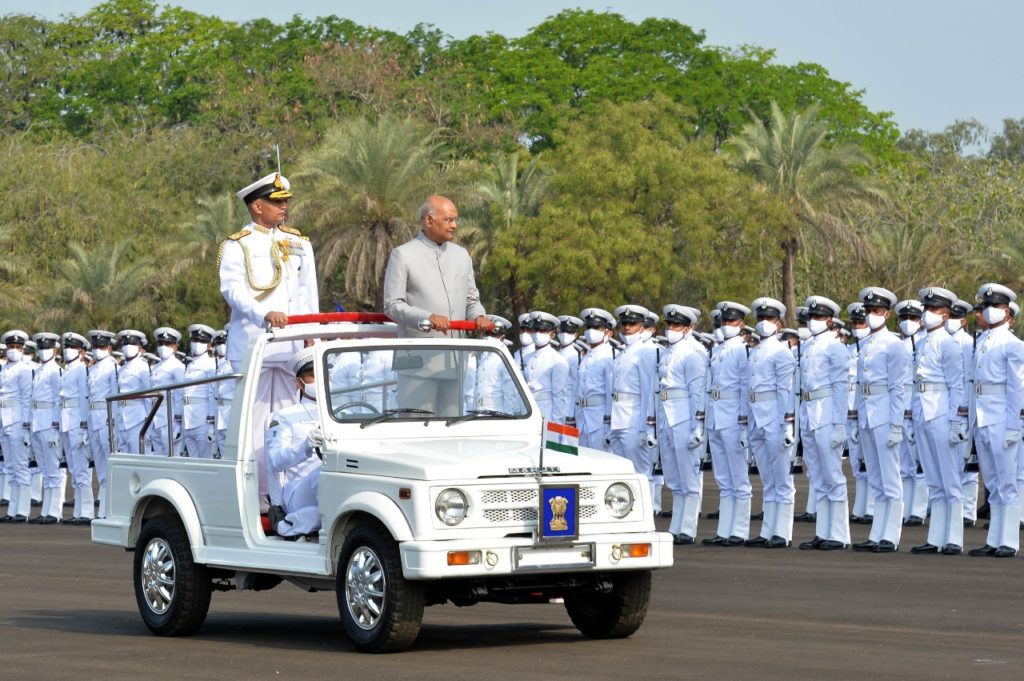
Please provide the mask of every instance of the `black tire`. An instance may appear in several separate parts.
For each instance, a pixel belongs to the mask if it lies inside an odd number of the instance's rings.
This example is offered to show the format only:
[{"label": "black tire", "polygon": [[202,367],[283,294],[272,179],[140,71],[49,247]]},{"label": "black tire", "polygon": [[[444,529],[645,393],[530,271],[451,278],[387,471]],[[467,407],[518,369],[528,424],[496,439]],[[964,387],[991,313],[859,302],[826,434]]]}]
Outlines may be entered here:
[{"label": "black tire", "polygon": [[406,581],[402,574],[400,553],[397,545],[385,528],[376,522],[370,522],[357,527],[348,535],[342,548],[337,569],[337,598],[339,613],[346,633],[357,649],[364,652],[381,653],[402,651],[412,645],[419,633],[424,609],[424,589],[422,583]]},{"label": "black tire", "polygon": [[205,565],[194,563],[187,534],[180,520],[174,516],[158,516],[144,523],[134,554],[134,586],[137,603],[142,619],[152,633],[159,636],[186,636],[194,633],[203,623],[208,612],[211,595],[211,581]]},{"label": "black tire", "polygon": [[611,593],[581,593],[565,597],[565,607],[572,622],[585,637],[599,639],[625,638],[636,632],[644,621],[650,599],[651,583],[651,571],[643,572],[626,572],[613,574],[611,578],[613,586]]}]

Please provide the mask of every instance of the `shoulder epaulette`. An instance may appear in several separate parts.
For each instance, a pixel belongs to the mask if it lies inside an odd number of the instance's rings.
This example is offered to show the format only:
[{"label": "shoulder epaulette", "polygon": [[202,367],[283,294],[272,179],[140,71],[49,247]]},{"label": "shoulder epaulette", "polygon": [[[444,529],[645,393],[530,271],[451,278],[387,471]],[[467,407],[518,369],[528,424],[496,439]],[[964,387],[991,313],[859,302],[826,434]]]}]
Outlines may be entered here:
[{"label": "shoulder epaulette", "polygon": [[302,235],[300,231],[295,228],[285,225],[281,225],[277,228],[284,232],[301,238],[308,241],[308,237]]},{"label": "shoulder epaulette", "polygon": [[247,229],[243,229],[231,235],[227,238],[231,240],[237,241],[251,234],[251,231]]}]

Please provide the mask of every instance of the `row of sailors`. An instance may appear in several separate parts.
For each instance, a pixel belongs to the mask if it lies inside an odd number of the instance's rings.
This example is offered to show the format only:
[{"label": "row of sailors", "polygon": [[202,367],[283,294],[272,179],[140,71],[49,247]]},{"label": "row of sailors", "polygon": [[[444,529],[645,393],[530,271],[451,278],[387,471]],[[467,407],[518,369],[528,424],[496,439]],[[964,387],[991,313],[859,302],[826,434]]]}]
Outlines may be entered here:
[{"label": "row of sailors", "polygon": [[[679,544],[694,544],[702,492],[701,462],[709,450],[720,495],[718,530],[704,544],[785,547],[791,544],[794,515],[793,464],[800,450],[810,483],[816,533],[803,549],[837,550],[851,546],[849,506],[842,454],[849,450],[858,492],[853,518],[871,518],[869,538],[853,545],[854,550],[887,553],[898,550],[903,523],[918,524],[931,508],[928,542],[912,548],[913,553],[962,553],[965,507],[975,506],[979,479],[963,465],[975,450],[993,513],[985,546],[971,550],[971,555],[1012,556],[1018,551],[1024,454],[1020,445],[1024,404],[1024,344],[1010,330],[1019,312],[1014,292],[1000,284],[985,284],[977,293],[975,306],[940,287],[923,288],[917,300],[901,300],[883,287],[867,287],[847,309],[851,329],[845,330],[838,304],[822,296],[810,296],[797,311],[799,329],[782,329],[786,306],[772,298],[758,298],[750,307],[724,300],[712,312],[714,333],[696,333],[700,310],[675,304],[663,308],[666,327],[662,344],[653,335],[658,317],[637,304],[620,306],[613,313],[589,307],[578,318],[537,311],[519,317],[519,349],[514,356],[546,419],[578,425],[581,445],[605,449],[631,460],[637,472],[653,477],[657,455],[673,500],[670,529]],[[750,538],[750,460],[755,462],[764,487],[763,522],[759,536]],[[755,332],[744,339],[745,318],[756,317]],[[974,311],[978,335],[967,333],[967,318]],[[497,316],[496,337],[512,324]],[[898,334],[889,331],[890,317],[897,317]],[[493,392],[485,398],[499,405],[501,397]],[[611,337],[618,328],[621,345]]]},{"label": "row of sailors", "polygon": [[[107,458],[111,449],[107,398],[113,395],[231,374],[231,367],[223,360],[227,335],[201,323],[188,328],[190,342],[187,364],[176,355],[183,336],[175,329],[163,326],[155,330],[156,362],[151,363],[143,356],[148,340],[144,332],[128,329],[116,334],[103,330],[90,330],[88,339],[76,333],[37,333],[30,339],[26,332],[14,329],[2,335],[5,359],[0,364],[0,451],[3,455],[0,489],[8,510],[0,522],[28,522],[31,504],[30,461],[34,460],[42,476],[41,512],[31,521],[49,525],[62,521],[65,478],[60,463],[64,459],[75,495],[71,523],[88,524],[95,515],[93,470],[98,480],[100,513],[105,506]],[[118,451],[167,455],[171,446],[176,454],[211,459],[223,446],[235,381],[228,380],[192,386],[171,392],[171,431],[163,408],[158,412],[144,442],[139,438],[152,403],[149,399],[117,400],[112,409]],[[25,354],[25,347],[34,344],[37,362]],[[115,344],[124,358],[122,363],[113,357]]]}]

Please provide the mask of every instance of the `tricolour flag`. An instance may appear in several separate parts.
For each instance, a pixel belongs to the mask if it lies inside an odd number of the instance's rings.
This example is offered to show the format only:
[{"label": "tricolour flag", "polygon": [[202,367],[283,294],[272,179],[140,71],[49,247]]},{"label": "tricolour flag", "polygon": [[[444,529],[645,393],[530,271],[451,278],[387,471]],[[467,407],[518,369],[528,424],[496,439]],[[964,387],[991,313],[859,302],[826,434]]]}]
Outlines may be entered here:
[{"label": "tricolour flag", "polygon": [[579,430],[574,427],[553,422],[548,422],[546,427],[547,431],[546,436],[546,449],[573,455],[578,455],[578,444]]}]

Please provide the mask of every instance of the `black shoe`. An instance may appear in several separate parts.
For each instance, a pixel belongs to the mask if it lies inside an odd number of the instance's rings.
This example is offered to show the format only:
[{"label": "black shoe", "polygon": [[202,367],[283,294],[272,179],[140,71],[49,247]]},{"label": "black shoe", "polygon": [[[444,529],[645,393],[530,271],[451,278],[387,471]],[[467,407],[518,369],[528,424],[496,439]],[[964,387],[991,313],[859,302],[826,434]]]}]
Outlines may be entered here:
[{"label": "black shoe", "polygon": [[16,523],[28,523],[29,519],[24,515],[18,514],[9,522]]},{"label": "black shoe", "polygon": [[849,522],[852,523],[857,524],[861,524],[863,520],[863,517],[852,514],[849,517]]},{"label": "black shoe", "polygon": [[763,546],[767,543],[768,539],[762,536],[760,536],[753,538],[749,539],[744,542],[744,546],[751,547],[759,547]]},{"label": "black shoe", "polygon": [[949,543],[943,546],[940,552],[943,555],[959,555],[963,553],[963,549],[961,546]]},{"label": "black shoe", "polygon": [[803,512],[805,513],[798,514],[794,516],[794,522],[801,522],[812,523],[816,522],[816,513],[811,513]]},{"label": "black shoe", "polygon": [[750,520],[763,521],[764,515],[763,510],[762,512],[754,513],[753,512],[750,516]]},{"label": "black shoe", "polygon": [[939,547],[926,542],[921,545],[917,545],[912,547],[910,552],[913,554],[927,554],[938,553]]},{"label": "black shoe", "polygon": [[42,504],[41,500],[37,500],[33,499],[32,501],[31,499],[30,506],[33,508],[38,508],[42,506]]},{"label": "black shoe", "polygon": [[695,539],[687,534],[681,533],[675,535],[673,539],[673,544],[678,545],[690,545],[695,543]]},{"label": "black shoe", "polygon": [[910,515],[907,519],[903,521],[903,525],[907,527],[914,527],[923,525],[923,519],[920,517],[914,515]]},{"label": "black shoe", "polygon": [[869,552],[874,550],[878,543],[869,539],[864,541],[853,544],[852,548],[856,552]]},{"label": "black shoe", "polygon": [[719,519],[720,514],[719,510],[715,510],[715,511],[710,512],[707,514],[707,518],[711,520],[715,520]]},{"label": "black shoe", "polygon": [[781,536],[775,535],[763,544],[763,548],[769,549],[786,548],[789,546],[789,542]]},{"label": "black shoe", "polygon": [[893,553],[898,551],[898,547],[891,541],[883,539],[877,543],[873,550],[874,553]]},{"label": "black shoe", "polygon": [[41,514],[39,515],[31,518],[26,521],[30,524],[37,524],[41,523],[44,516]]},{"label": "black shoe", "polygon": [[963,521],[963,527],[966,528],[972,527],[975,525],[975,521],[968,518],[964,518]]},{"label": "black shoe", "polygon": [[663,511],[656,512],[655,516],[661,518],[671,518],[672,516],[672,511]]},{"label": "black shoe", "polygon": [[68,508],[73,508],[75,504],[74,500],[70,500],[72,501],[67,501],[63,502],[63,507]]},{"label": "black shoe", "polygon": [[723,545],[727,542],[727,538],[723,537],[719,535],[715,535],[714,537],[708,537],[703,539],[702,542],[703,545],[715,545],[719,546]]},{"label": "black shoe", "polygon": [[819,549],[826,540],[823,539],[817,536],[815,536],[812,540],[806,541],[799,545],[799,549],[804,550],[814,550]]},{"label": "black shoe", "polygon": [[59,524],[59,519],[53,516],[41,516],[38,520],[38,524],[43,525]]},{"label": "black shoe", "polygon": [[990,529],[990,522],[985,522],[983,526],[982,525],[983,529]]},{"label": "black shoe", "polygon": [[861,524],[868,525],[872,524],[873,520],[873,515],[868,514],[868,515],[863,516],[862,521],[861,519]]},{"label": "black shoe", "polygon": [[988,519],[990,516],[990,506],[988,502],[987,502],[977,508],[977,517],[983,519]]},{"label": "black shoe", "polygon": [[725,546],[733,547],[734,546],[740,546],[744,545],[745,540],[740,537],[736,536],[731,536],[725,540],[723,544]]},{"label": "black shoe", "polygon": [[1010,547],[1006,546],[1000,546],[992,555],[998,558],[1004,558],[1013,557],[1017,554],[1016,550]]},{"label": "black shoe", "polygon": [[843,543],[836,540],[825,540],[819,545],[819,550],[828,551],[842,550],[847,548],[847,545]]},{"label": "black shoe", "polygon": [[5,516],[0,516],[0,524],[4,524],[14,522],[14,517],[10,515],[3,515]]},{"label": "black shoe", "polygon": [[998,549],[987,544],[981,547],[969,550],[968,555],[974,557],[989,557],[994,555]]}]

